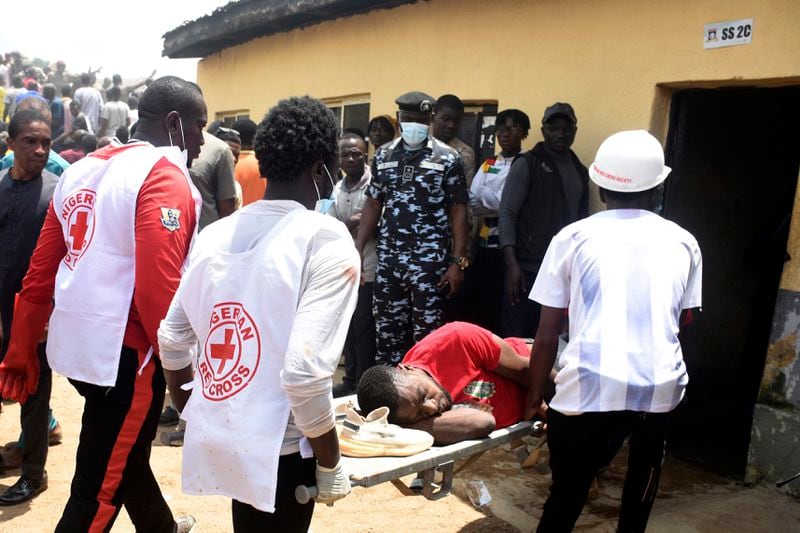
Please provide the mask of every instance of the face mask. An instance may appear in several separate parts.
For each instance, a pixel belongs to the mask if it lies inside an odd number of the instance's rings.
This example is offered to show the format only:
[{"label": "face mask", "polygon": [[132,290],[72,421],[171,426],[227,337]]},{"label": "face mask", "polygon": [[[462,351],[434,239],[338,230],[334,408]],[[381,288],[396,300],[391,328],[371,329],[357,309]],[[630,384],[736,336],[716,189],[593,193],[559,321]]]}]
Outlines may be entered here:
[{"label": "face mask", "polygon": [[[183,149],[181,151],[181,157],[184,164],[188,166],[188,151],[186,146],[182,124],[182,118],[179,117],[179,124]],[[168,130],[170,145],[172,148],[173,144],[171,135]]]},{"label": "face mask", "polygon": [[[312,180],[314,184],[318,197],[318,201],[316,202],[314,210],[323,214],[326,214],[332,205],[334,201],[332,198],[321,198],[320,192],[315,180]],[[331,184],[332,189],[333,191],[334,183],[331,175],[328,170],[326,165],[323,166]]]},{"label": "face mask", "polygon": [[401,134],[403,139],[406,144],[412,147],[415,147],[420,145],[427,139],[430,126],[428,125],[412,122],[401,122],[401,127],[402,131]]}]

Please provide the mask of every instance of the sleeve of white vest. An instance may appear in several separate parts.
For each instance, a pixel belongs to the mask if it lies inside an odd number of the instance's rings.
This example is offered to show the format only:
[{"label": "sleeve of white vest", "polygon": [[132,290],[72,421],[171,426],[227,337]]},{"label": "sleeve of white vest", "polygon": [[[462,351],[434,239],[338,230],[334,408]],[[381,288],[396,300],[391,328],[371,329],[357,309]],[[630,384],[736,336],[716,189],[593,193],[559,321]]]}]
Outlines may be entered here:
[{"label": "sleeve of white vest", "polygon": [[167,370],[175,371],[189,366],[196,355],[197,343],[197,337],[190,324],[179,298],[179,292],[176,293],[171,302],[166,317],[160,322],[158,333],[159,352],[163,368]]},{"label": "sleeve of white vest", "polygon": [[359,284],[360,269],[358,256],[349,235],[323,231],[315,236],[305,274],[305,286],[301,293],[281,377],[283,388],[288,398],[296,425],[305,436],[313,438],[320,436],[334,427],[335,421],[331,396],[332,377],[340,359],[351,317],[356,306]]}]

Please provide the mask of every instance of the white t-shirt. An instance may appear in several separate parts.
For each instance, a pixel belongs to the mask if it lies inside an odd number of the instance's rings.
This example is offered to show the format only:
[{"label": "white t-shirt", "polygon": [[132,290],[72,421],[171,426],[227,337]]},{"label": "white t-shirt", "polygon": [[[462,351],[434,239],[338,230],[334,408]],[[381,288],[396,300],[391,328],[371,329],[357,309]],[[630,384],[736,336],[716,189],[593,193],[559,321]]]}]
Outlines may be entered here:
[{"label": "white t-shirt", "polygon": [[103,104],[103,100],[99,91],[92,87],[81,87],[75,91],[73,99],[78,102],[82,111],[90,122],[93,130],[97,132],[99,128],[99,121],[100,111]]},{"label": "white t-shirt", "polygon": [[99,117],[108,121],[107,127],[104,132],[100,132],[100,137],[105,136],[114,137],[116,130],[120,127],[125,126],[128,118],[129,110],[128,105],[120,101],[108,101],[103,106]]},{"label": "white t-shirt", "polygon": [[608,210],[564,227],[551,241],[530,295],[531,299],[545,306],[569,309],[569,343],[557,360],[556,394],[549,406],[566,414],[628,410],[644,412],[668,412],[675,408],[683,397],[688,378],[678,337],[680,310],[701,307],[702,262],[700,249],[694,237],[676,224],[650,212],[641,210]]}]

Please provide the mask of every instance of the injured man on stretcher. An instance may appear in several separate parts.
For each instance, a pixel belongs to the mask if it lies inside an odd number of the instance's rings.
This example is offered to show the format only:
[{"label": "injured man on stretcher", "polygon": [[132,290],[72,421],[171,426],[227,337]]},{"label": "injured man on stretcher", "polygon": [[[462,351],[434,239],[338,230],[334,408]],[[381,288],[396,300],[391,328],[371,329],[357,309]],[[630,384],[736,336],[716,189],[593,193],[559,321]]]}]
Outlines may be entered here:
[{"label": "injured man on stretcher", "polygon": [[[436,445],[445,445],[469,439],[483,438],[496,429],[509,426],[523,419],[532,341],[519,338],[502,339],[485,329],[471,323],[452,322],[432,332],[412,347],[398,367],[376,366],[366,370],[359,382],[357,396],[361,412],[368,413],[382,406],[389,407],[388,421],[401,426],[423,430],[433,435]],[[552,381],[545,400],[550,400],[554,391]]]}]

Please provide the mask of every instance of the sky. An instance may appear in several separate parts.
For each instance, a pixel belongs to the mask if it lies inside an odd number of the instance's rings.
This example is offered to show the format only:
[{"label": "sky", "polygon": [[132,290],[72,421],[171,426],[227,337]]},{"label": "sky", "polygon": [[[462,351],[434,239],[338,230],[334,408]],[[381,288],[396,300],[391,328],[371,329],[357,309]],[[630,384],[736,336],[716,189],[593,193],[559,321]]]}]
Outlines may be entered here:
[{"label": "sky", "polygon": [[[68,72],[77,73],[103,67],[97,78],[109,77],[118,72],[126,81],[146,77],[155,69],[157,75],[176,75],[192,81],[196,80],[196,59],[169,59],[161,55],[163,47],[163,34],[189,20],[193,20],[210,13],[216,8],[226,4],[231,0],[147,0],[117,1],[79,0],[73,3],[54,0],[41,0],[31,3],[11,0],[1,9],[0,54],[17,50],[30,59],[38,57],[54,63],[58,60],[65,60]],[[35,20],[37,13],[43,15]],[[34,24],[25,24],[28,19]]]}]

